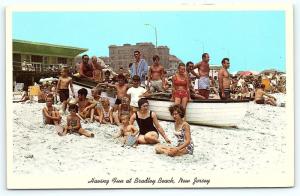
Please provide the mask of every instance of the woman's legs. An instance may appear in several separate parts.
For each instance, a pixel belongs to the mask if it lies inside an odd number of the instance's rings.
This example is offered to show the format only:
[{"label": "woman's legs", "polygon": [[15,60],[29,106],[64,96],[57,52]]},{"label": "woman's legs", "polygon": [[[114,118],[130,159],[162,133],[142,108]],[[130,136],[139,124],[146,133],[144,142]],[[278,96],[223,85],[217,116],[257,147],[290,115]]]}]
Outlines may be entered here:
[{"label": "woman's legs", "polygon": [[175,103],[176,104],[181,104],[181,98],[175,97],[175,101],[174,99]]},{"label": "woman's legs", "polygon": [[164,145],[158,144],[155,146],[155,150],[156,154],[168,154],[170,147]]},{"label": "woman's legs", "polygon": [[182,97],[181,104],[185,110],[188,102],[188,97],[184,97],[183,99]]},{"label": "woman's legs", "polygon": [[146,133],[144,137],[146,142],[148,143],[146,144],[154,144],[159,143],[158,137],[159,137],[157,133],[158,132],[153,131],[149,131],[151,132]]}]

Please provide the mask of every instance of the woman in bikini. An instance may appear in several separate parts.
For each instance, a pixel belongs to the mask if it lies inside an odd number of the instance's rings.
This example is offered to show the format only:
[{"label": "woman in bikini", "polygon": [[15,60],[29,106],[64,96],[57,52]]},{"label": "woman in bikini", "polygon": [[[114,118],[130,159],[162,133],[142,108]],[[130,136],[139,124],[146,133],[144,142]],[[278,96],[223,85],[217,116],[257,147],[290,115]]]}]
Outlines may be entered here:
[{"label": "woman in bikini", "polygon": [[171,101],[175,101],[175,104],[181,104],[185,110],[187,105],[187,104],[190,99],[189,83],[189,79],[186,73],[185,65],[182,63],[181,62],[178,66],[178,71],[172,78],[172,96]]},{"label": "woman in bikini", "polygon": [[134,122],[136,119],[139,129],[138,143],[141,144],[154,144],[159,143],[159,132],[165,140],[166,142],[170,143],[170,141],[163,130],[158,121],[157,117],[155,113],[149,110],[149,104],[147,100],[148,99],[142,98],[138,101],[138,105],[139,111],[138,111],[134,113],[133,114],[130,119],[130,123],[132,126]]},{"label": "woman in bikini", "polygon": [[176,136],[177,140],[177,145],[176,147],[172,147],[163,145],[157,145],[155,149],[157,154],[165,154],[169,156],[180,156],[186,154],[193,154],[194,146],[193,142],[192,142],[190,130],[190,125],[184,120],[185,112],[184,108],[179,104],[175,104],[169,108],[170,113],[173,117],[175,121],[175,128],[174,135]]}]

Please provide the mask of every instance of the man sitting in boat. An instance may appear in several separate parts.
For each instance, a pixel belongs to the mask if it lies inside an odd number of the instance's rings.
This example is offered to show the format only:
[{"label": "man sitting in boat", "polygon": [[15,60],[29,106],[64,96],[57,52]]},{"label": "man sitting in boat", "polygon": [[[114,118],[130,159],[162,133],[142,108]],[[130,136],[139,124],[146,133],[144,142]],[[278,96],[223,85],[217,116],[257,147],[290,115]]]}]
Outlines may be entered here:
[{"label": "man sitting in boat", "polygon": [[[164,72],[164,68],[159,62],[160,59],[158,55],[154,55],[153,57],[153,61],[154,63],[150,68],[148,74],[147,89],[148,89],[152,92],[158,91],[159,92],[165,91],[165,81]],[[150,82],[151,84],[150,88],[149,88]]]},{"label": "man sitting in boat", "polygon": [[[268,104],[270,105],[275,106],[277,105],[276,102],[276,98],[270,95],[264,91],[265,87],[264,83],[263,85],[262,83],[259,88],[256,89],[255,94],[255,103],[258,104]],[[268,97],[269,98],[264,98],[264,96]]]},{"label": "man sitting in boat", "polygon": [[228,69],[230,65],[229,58],[223,58],[222,62],[222,67],[219,71],[218,75],[219,83],[219,93],[220,99],[224,100],[229,99],[230,99],[230,83],[231,85],[230,75],[228,71]]},{"label": "man sitting in boat", "polygon": [[172,96],[171,101],[175,101],[175,104],[181,104],[185,110],[188,102],[189,101],[191,100],[190,96],[189,85],[190,84],[189,79],[186,73],[185,64],[181,63],[178,66],[178,71],[172,78]]},{"label": "man sitting in boat", "polygon": [[89,64],[89,56],[85,54],[85,55],[82,56],[82,62],[80,63],[79,70],[80,77],[87,78],[88,78],[92,79],[93,77],[93,68],[91,64]]}]

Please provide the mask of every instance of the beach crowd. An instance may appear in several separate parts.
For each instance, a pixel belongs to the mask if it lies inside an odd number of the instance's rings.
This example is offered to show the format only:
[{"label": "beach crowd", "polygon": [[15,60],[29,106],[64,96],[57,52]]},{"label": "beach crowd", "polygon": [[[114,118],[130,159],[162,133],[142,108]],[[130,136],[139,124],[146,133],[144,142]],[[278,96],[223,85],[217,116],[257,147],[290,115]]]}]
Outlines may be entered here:
[{"label": "beach crowd", "polygon": [[[76,97],[73,86],[73,79],[69,75],[70,71],[69,67],[63,67],[58,80],[48,83],[39,86],[38,101],[47,103],[43,110],[44,123],[55,125],[58,135],[63,136],[71,133],[75,133],[89,137],[95,137],[94,133],[83,128],[80,123],[99,123],[99,126],[106,124],[112,124],[120,127],[119,131],[113,138],[120,138],[121,145],[135,147],[140,144],[155,144],[155,151],[159,154],[166,154],[170,156],[179,156],[185,154],[193,154],[194,145],[191,136],[190,126],[185,117],[186,109],[188,102],[195,100],[213,99],[230,100],[251,100],[258,104],[264,104],[277,105],[275,97],[270,94],[280,92],[285,94],[285,77],[277,72],[264,73],[257,75],[250,73],[233,75],[229,73],[230,59],[225,57],[221,61],[222,67],[218,72],[218,77],[209,77],[210,69],[209,61],[210,57],[208,53],[203,53],[201,61],[195,64],[193,62],[179,63],[177,71],[174,75],[168,77],[158,55],[153,55],[153,62],[150,67],[139,50],[133,53],[135,61],[130,64],[128,70],[120,69],[117,75],[112,75],[109,70],[103,71],[106,67],[95,56],[90,60],[89,55],[83,55],[78,72],[72,76],[86,80],[93,81],[97,84],[91,90],[92,97],[87,97],[89,91],[85,88],[78,89]],[[174,104],[168,109],[174,120],[174,133],[177,139],[177,145],[170,145],[171,142],[160,125],[155,112],[149,110],[148,96],[167,96]],[[31,89],[24,87],[24,92],[19,102],[31,102],[33,94]],[[108,96],[101,96],[110,89],[116,92],[115,103],[111,104]],[[163,137],[167,145],[160,144],[159,135]],[[61,111],[54,107],[58,100],[61,105]],[[62,126],[62,116],[66,116],[66,124]]]}]

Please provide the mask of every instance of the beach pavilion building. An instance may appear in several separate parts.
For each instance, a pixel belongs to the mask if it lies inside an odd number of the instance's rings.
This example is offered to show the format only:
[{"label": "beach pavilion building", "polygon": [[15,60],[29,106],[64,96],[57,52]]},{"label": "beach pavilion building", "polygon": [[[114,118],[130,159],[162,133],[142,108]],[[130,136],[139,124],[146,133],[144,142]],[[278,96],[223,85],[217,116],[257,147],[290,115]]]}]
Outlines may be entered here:
[{"label": "beach pavilion building", "polygon": [[13,39],[13,79],[14,83],[26,83],[27,85],[31,85],[38,80],[43,77],[53,77],[58,75],[59,69],[63,66],[67,66],[71,69],[75,69],[75,57],[80,54],[87,51],[89,49],[69,46],[57,45],[46,43],[41,43],[22,40]]}]

